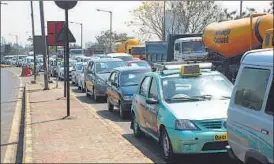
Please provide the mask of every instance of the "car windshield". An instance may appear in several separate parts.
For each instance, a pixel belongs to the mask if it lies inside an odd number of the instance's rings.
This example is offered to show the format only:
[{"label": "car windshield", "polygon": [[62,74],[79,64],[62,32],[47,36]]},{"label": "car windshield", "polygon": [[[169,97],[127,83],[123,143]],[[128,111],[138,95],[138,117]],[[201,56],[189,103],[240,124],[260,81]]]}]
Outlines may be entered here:
[{"label": "car windshield", "polygon": [[173,102],[191,100],[189,101],[194,100],[198,101],[203,100],[209,100],[215,98],[219,99],[223,99],[230,98],[232,90],[233,85],[223,76],[221,75],[200,75],[202,76],[194,77],[183,78],[181,77],[173,77],[163,78],[162,81],[162,86],[163,90],[164,98],[167,102]]},{"label": "car windshield", "polygon": [[204,46],[202,42],[200,41],[193,41],[191,42],[183,42],[182,45],[182,50],[183,52],[181,53],[185,53],[198,52],[204,52],[206,51]]},{"label": "car windshield", "polygon": [[100,62],[96,63],[96,73],[110,73],[113,69],[118,67],[125,66],[125,63],[122,61],[110,61],[106,62]]},{"label": "car windshield", "polygon": [[145,47],[134,47],[133,49],[132,47],[131,54],[134,55],[145,54]]},{"label": "car windshield", "polygon": [[139,83],[142,77],[143,74],[144,76],[144,72],[145,73],[148,71],[143,71],[137,70],[139,71],[135,70],[137,71],[132,71],[122,72],[120,76],[120,85],[123,86],[132,86],[136,85],[136,87]]},{"label": "car windshield", "polygon": [[133,60],[133,57],[131,56],[118,56],[113,58],[119,58],[123,60],[124,61],[129,61]]},{"label": "car windshield", "polygon": [[83,65],[81,64],[77,64],[76,66],[76,70],[79,71],[83,69]]},{"label": "car windshield", "polygon": [[150,67],[150,65],[146,62],[133,62],[128,65],[132,66],[145,67]]}]

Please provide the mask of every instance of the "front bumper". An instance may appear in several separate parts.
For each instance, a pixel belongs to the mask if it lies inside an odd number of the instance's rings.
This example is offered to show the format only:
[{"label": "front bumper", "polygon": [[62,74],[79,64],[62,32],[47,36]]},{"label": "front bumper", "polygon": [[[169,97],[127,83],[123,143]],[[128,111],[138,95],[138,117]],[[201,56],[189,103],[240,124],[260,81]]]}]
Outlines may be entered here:
[{"label": "front bumper", "polygon": [[227,152],[226,148],[225,148],[228,144],[227,140],[223,141],[215,141],[214,139],[216,135],[223,134],[227,132],[225,130],[211,131],[183,131],[167,128],[167,131],[169,135],[172,146],[174,153],[183,154],[193,154],[214,153],[218,153]]}]

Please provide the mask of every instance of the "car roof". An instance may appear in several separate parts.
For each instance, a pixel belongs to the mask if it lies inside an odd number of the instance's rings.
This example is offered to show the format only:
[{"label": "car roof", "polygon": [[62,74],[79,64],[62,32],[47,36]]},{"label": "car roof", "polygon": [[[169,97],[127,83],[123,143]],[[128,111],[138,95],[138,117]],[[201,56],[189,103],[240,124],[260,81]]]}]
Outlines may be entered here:
[{"label": "car roof", "polygon": [[118,67],[113,69],[116,70],[120,72],[132,71],[137,70],[150,70],[150,69],[143,67],[139,67],[129,66],[126,66],[122,67]]},{"label": "car roof", "polygon": [[267,49],[265,49],[255,50],[249,51],[244,54],[241,60],[241,64],[255,65],[264,66],[273,66],[273,49],[271,48]]},{"label": "car roof", "polygon": [[99,59],[95,59],[91,61],[98,62],[103,62],[116,61],[124,61],[122,59],[116,58],[97,58]]},{"label": "car roof", "polygon": [[131,63],[143,62],[148,63],[146,61],[142,60],[131,60],[126,62]]},{"label": "car roof", "polygon": [[109,56],[114,57],[119,56],[132,56],[130,54],[124,53],[110,53],[106,55]]}]

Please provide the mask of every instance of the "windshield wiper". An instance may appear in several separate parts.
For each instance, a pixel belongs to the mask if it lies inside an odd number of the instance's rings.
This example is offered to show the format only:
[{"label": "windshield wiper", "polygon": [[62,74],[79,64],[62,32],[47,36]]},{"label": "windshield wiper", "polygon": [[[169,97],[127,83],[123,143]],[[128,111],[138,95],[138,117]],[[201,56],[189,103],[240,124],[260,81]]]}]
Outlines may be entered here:
[{"label": "windshield wiper", "polygon": [[133,84],[122,85],[125,86],[134,86],[139,84],[137,83],[131,83]]},{"label": "windshield wiper", "polygon": [[101,71],[103,72],[99,72],[99,74],[110,73],[112,72],[110,71]]},{"label": "windshield wiper", "polygon": [[196,98],[209,99],[209,100],[214,96],[212,95],[206,94],[206,95],[192,96],[192,97]]},{"label": "windshield wiper", "polygon": [[177,100],[188,101],[198,101],[201,99],[189,97],[174,97],[176,98],[170,98],[165,100],[168,101]]}]

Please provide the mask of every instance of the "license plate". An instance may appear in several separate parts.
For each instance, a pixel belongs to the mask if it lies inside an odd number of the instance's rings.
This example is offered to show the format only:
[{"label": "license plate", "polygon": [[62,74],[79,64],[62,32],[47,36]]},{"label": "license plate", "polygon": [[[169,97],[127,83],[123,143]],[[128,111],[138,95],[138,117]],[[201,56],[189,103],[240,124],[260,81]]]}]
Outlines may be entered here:
[{"label": "license plate", "polygon": [[227,137],[227,133],[223,133],[225,134],[219,134],[214,136],[214,139],[217,141],[227,141],[228,140]]}]

